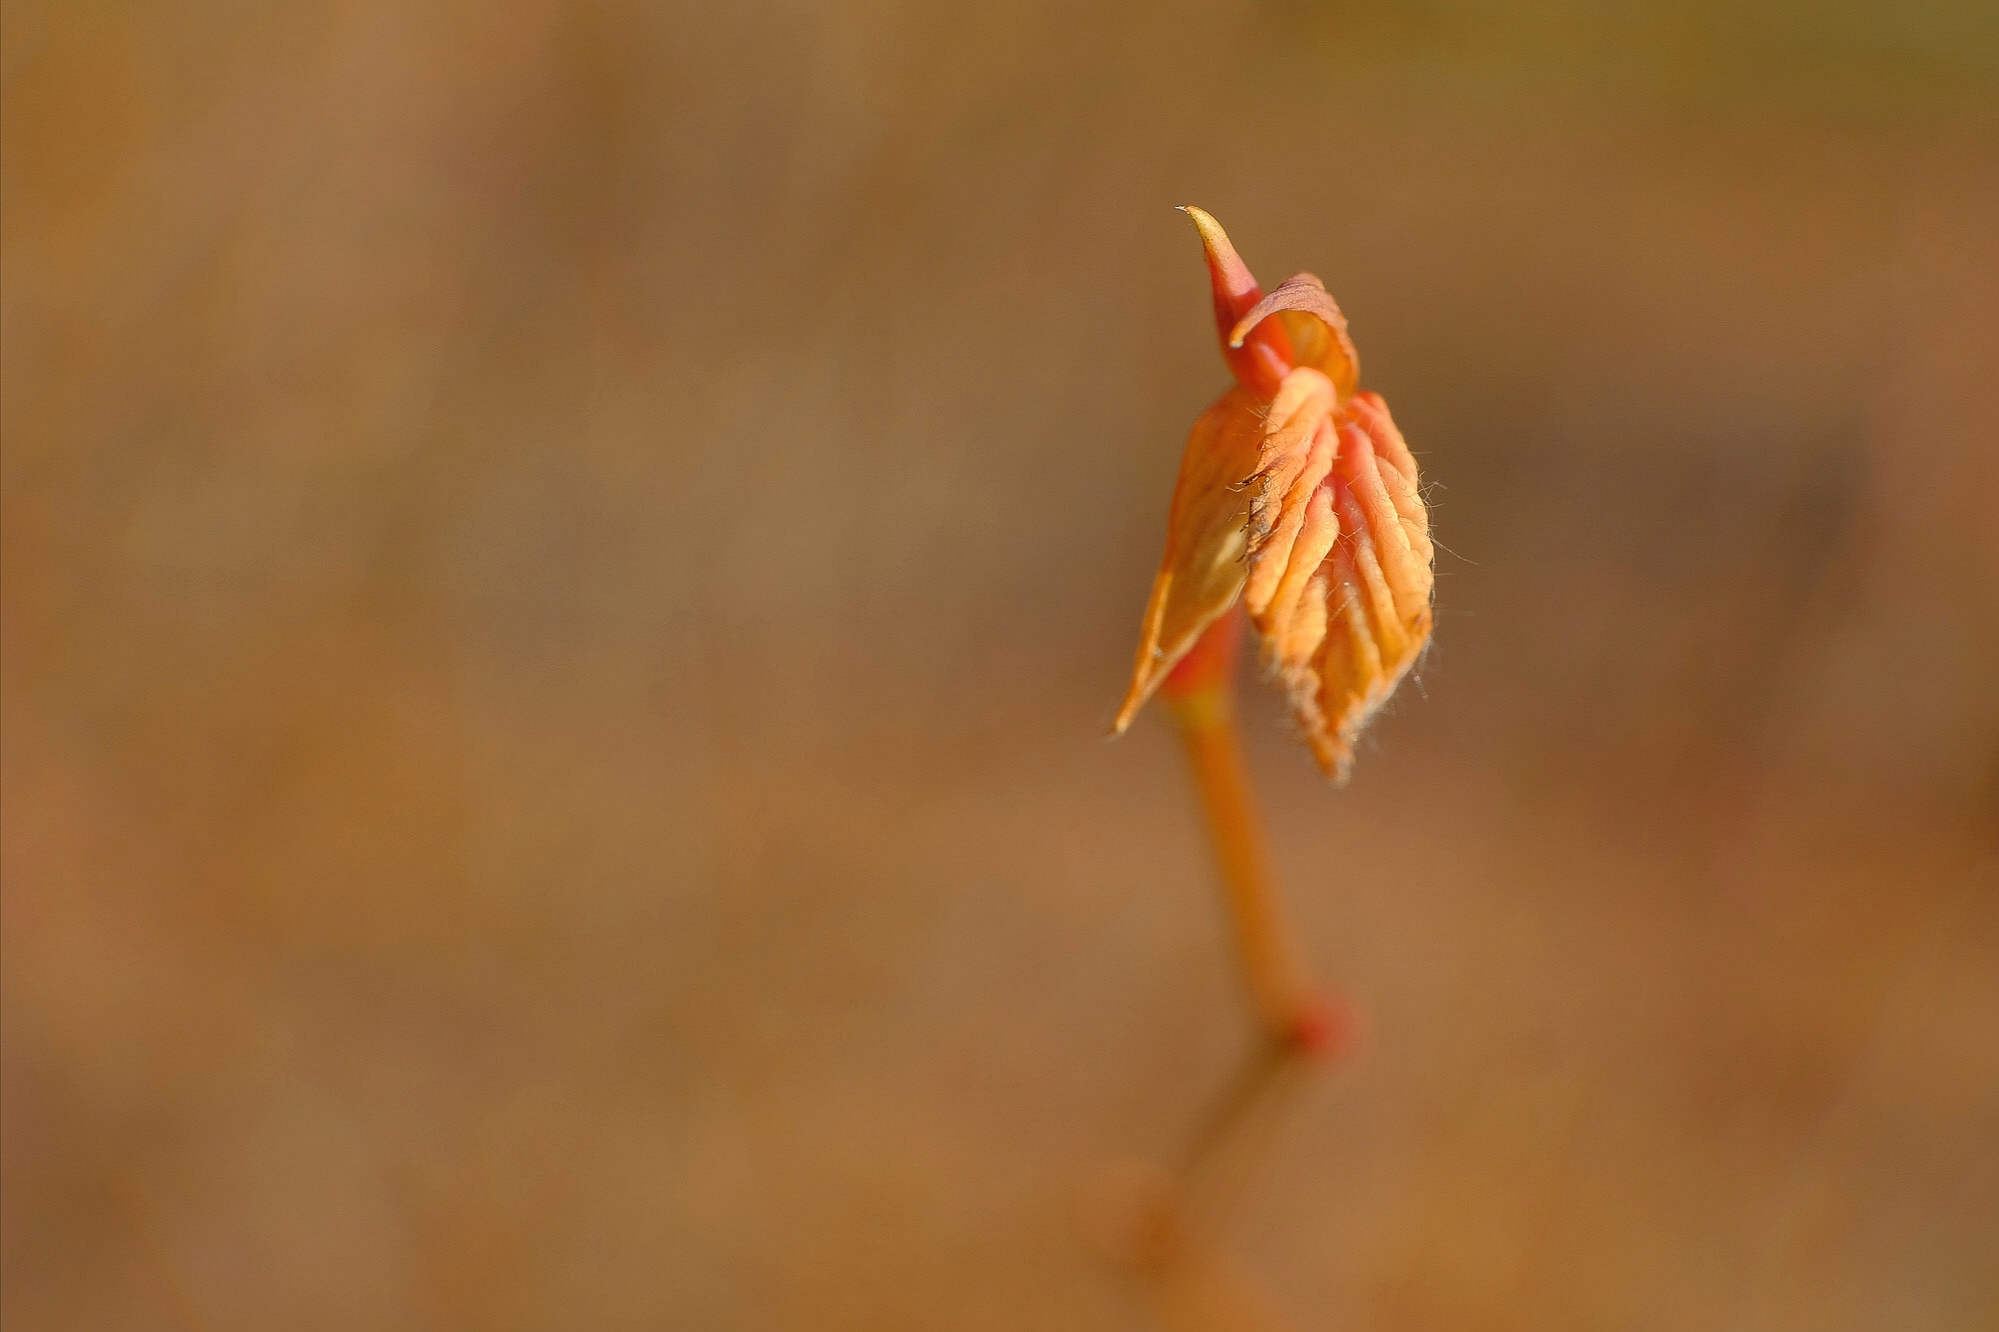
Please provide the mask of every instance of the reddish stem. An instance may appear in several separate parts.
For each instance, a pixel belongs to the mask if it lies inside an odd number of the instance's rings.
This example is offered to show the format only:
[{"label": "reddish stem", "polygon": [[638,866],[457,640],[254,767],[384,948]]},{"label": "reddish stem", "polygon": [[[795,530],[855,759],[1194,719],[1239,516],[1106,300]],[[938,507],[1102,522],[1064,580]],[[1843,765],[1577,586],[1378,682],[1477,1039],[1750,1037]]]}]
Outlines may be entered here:
[{"label": "reddish stem", "polygon": [[1239,955],[1253,1002],[1266,1029],[1286,1047],[1319,1052],[1337,1044],[1346,1027],[1339,1010],[1322,996],[1310,979],[1296,930],[1272,872],[1252,784],[1240,741],[1234,702],[1234,677],[1244,620],[1238,607],[1214,622],[1163,682],[1159,696],[1174,719],[1194,771],[1233,922]]}]

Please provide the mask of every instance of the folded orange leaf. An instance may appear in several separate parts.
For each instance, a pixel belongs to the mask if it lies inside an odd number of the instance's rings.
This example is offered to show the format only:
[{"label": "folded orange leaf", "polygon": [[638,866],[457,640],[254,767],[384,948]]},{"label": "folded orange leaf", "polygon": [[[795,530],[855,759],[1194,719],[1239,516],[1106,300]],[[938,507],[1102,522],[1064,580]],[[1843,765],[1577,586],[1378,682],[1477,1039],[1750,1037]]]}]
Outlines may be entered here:
[{"label": "folded orange leaf", "polygon": [[1189,207],[1204,244],[1225,357],[1239,382],[1203,415],[1188,440],[1169,516],[1167,546],[1145,615],[1133,680],[1113,728],[1120,733],[1208,626],[1241,599],[1258,636],[1264,661],[1283,686],[1307,744],[1328,776],[1345,780],[1357,736],[1422,653],[1432,629],[1433,552],[1414,459],[1379,395],[1358,391],[1358,361],[1339,308],[1316,277],[1300,273],[1265,297],[1212,216]]}]

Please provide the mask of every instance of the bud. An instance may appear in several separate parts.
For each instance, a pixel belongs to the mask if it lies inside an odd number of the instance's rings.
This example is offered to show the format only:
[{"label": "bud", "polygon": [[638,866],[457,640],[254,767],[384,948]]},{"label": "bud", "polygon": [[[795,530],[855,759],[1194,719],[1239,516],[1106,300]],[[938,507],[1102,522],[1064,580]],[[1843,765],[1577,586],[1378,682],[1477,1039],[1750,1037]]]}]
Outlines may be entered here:
[{"label": "bud", "polygon": [[1166,550],[1146,610],[1133,680],[1113,727],[1119,734],[1207,628],[1241,599],[1256,633],[1263,662],[1284,688],[1306,743],[1327,775],[1343,782],[1350,767],[1355,739],[1421,654],[1431,635],[1434,553],[1414,459],[1379,395],[1358,390],[1358,358],[1337,305],[1314,275],[1298,273],[1266,296],[1213,217],[1189,207],[1206,255],[1223,355],[1238,382],[1201,416],[1189,438],[1169,514]]}]

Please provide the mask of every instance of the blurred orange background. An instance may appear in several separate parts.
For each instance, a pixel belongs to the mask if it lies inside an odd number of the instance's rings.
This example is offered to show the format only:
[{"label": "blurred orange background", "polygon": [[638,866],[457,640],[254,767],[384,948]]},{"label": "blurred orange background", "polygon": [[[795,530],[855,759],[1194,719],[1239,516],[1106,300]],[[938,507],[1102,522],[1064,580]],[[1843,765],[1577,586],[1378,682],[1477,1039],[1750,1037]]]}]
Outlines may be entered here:
[{"label": "blurred orange background", "polygon": [[1999,1319],[1999,11],[1976,0],[1071,4],[9,3],[0,32],[4,666],[4,1171],[0,1308],[8,1329],[1142,1328],[1146,1306],[1078,1237],[1074,1202],[1104,1160],[1176,1152],[1251,1036],[1188,783],[1160,718],[1107,746],[1186,428],[1223,384],[1187,202],[1213,209],[1267,283],[1302,268],[1324,276],[1433,483],[1441,555],[1437,647],[1336,792],[1318,778],[1267,691],[1251,691],[1251,739],[1283,874],[1317,965],[1368,1006],[1371,1043],[1291,1119],[1230,1242],[1300,1326],[1363,1329],[1975,1329]]}]

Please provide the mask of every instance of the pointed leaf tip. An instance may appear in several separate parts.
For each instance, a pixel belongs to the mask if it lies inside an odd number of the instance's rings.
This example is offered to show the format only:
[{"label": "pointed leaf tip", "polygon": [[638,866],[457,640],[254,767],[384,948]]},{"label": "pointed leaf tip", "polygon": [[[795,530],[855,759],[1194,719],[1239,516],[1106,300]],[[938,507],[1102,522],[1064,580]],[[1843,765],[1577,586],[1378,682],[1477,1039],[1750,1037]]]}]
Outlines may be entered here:
[{"label": "pointed leaf tip", "polygon": [[1204,209],[1185,204],[1179,208],[1192,220],[1200,236],[1211,283],[1215,321],[1225,359],[1239,382],[1266,399],[1274,394],[1284,374],[1292,368],[1292,351],[1284,328],[1274,321],[1250,328],[1247,338],[1231,340],[1238,322],[1257,306],[1264,295],[1252,272],[1240,257],[1220,223]]},{"label": "pointed leaf tip", "polygon": [[1255,278],[1233,246],[1225,230],[1213,216],[1199,206],[1183,205],[1178,209],[1189,217],[1200,235],[1209,269],[1218,311],[1227,310],[1231,324],[1255,304],[1262,294]]}]

